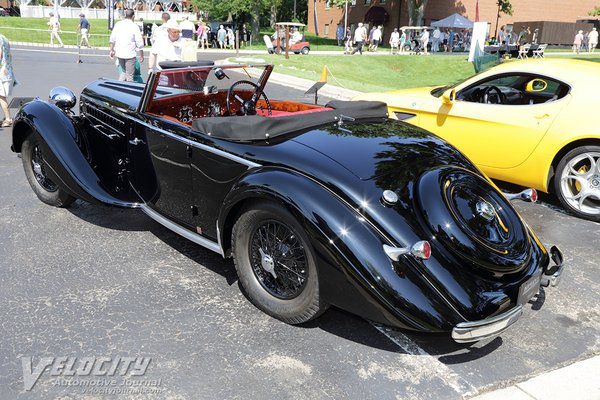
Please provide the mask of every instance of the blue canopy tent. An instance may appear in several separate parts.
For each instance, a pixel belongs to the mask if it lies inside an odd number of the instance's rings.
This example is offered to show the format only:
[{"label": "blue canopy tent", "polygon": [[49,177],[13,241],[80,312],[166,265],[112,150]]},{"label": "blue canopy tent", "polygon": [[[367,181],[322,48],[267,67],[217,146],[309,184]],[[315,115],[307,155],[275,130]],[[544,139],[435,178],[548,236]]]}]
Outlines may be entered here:
[{"label": "blue canopy tent", "polygon": [[464,28],[473,29],[473,22],[462,16],[456,13],[450,16],[438,21],[432,23],[431,26],[435,27],[448,28],[458,28],[460,29]]}]

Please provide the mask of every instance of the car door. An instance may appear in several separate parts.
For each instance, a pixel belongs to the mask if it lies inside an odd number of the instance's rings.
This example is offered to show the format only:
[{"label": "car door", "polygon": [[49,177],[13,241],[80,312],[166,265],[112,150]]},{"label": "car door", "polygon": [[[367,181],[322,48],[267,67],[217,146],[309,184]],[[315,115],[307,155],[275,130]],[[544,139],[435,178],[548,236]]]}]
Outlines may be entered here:
[{"label": "car door", "polygon": [[177,123],[155,116],[144,116],[144,122],[138,126],[129,142],[132,165],[132,170],[130,180],[132,186],[148,206],[173,220],[180,225],[188,227],[193,226],[191,207],[192,203],[192,187],[190,159],[191,152],[188,140],[189,130]]},{"label": "car door", "polygon": [[[501,77],[489,78],[456,91],[456,98],[450,103],[444,101],[442,97],[434,99],[428,106],[433,109],[420,115],[420,125],[443,137],[458,148],[477,164],[483,167],[506,169],[516,167],[525,161],[537,146],[557,116],[570,99],[567,86],[555,80],[549,86],[548,91],[553,90],[557,93],[544,93],[548,96],[546,102],[529,102],[524,94],[518,101],[512,100],[512,104],[494,104],[478,102],[479,98],[472,98],[475,89],[483,90],[490,86],[496,86],[517,95],[523,82],[532,80],[533,76],[514,75],[514,76],[505,75]],[[543,92],[537,96],[544,96]]]}]

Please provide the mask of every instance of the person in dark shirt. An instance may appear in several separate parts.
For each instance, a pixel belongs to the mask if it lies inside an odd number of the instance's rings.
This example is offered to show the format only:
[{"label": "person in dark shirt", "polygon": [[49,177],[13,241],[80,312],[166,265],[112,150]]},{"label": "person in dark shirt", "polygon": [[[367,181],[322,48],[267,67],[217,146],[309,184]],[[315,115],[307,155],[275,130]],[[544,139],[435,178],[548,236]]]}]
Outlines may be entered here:
[{"label": "person in dark shirt", "polygon": [[88,21],[83,13],[82,13],[78,16],[80,16],[80,22],[78,28],[79,33],[80,31],[81,37],[79,45],[83,46],[85,42],[86,47],[90,47],[89,40],[89,35],[90,25]]}]

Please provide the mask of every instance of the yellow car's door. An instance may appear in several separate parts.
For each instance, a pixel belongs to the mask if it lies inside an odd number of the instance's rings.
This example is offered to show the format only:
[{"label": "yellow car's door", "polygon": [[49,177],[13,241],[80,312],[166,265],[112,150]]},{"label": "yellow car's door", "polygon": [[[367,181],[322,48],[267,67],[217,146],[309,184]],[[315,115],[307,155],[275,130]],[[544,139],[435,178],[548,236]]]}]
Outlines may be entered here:
[{"label": "yellow car's door", "polygon": [[565,104],[567,99],[547,103],[524,105],[487,104],[456,100],[449,105],[445,105],[441,100],[435,102],[438,109],[436,114],[424,112],[420,114],[420,126],[439,135],[461,150],[474,162],[480,166],[498,168],[512,168],[524,162],[533,151]]},{"label": "yellow car's door", "polygon": [[457,147],[479,166],[500,169],[514,168],[527,160],[560,112],[570,100],[568,85],[553,79],[528,73],[505,73],[486,77],[478,80],[469,80],[451,90],[433,95],[419,105],[418,119],[414,123],[439,135]]}]

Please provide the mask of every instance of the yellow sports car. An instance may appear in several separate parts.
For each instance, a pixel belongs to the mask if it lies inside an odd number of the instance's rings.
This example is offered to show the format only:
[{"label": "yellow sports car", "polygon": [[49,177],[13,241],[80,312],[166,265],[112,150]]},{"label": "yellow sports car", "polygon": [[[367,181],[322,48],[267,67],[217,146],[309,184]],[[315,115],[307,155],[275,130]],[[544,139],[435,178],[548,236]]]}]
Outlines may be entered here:
[{"label": "yellow sports car", "polygon": [[492,178],[555,193],[564,206],[580,217],[600,222],[600,108],[600,65],[592,62],[560,59],[544,59],[504,63],[453,85],[438,87],[420,88],[362,95],[356,98],[362,100],[378,100],[387,102],[390,116],[424,128],[437,134],[457,147]]}]

